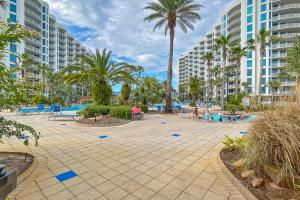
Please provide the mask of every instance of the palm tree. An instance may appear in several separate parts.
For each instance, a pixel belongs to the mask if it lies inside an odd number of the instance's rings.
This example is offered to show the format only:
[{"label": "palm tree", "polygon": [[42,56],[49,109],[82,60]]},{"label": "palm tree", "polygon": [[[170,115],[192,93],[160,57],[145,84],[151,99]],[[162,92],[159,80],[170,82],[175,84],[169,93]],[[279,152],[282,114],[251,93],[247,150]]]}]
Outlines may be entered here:
[{"label": "palm tree", "polygon": [[210,70],[212,66],[212,63],[214,59],[214,55],[213,52],[209,52],[205,53],[202,57],[202,59],[207,63],[208,77],[208,98],[211,102],[212,98],[212,82],[210,81],[212,77],[211,76]]},{"label": "palm tree", "polygon": [[[258,104],[261,104],[262,100],[261,96],[262,90],[261,83],[262,85],[263,67],[264,61],[264,57],[266,53],[266,49],[270,44],[272,42],[278,42],[279,40],[279,38],[275,38],[272,34],[271,30],[269,30],[261,29],[254,40],[249,40],[249,43],[254,43],[259,45],[260,47],[259,51],[260,53],[260,64],[259,75],[258,84],[255,88],[258,86],[257,95],[258,93]],[[258,69],[254,70],[257,71],[257,70]]]},{"label": "palm tree", "polygon": [[109,105],[111,100],[112,92],[112,86],[116,84],[134,78],[128,73],[128,69],[132,66],[123,63],[115,64],[111,61],[111,51],[107,52],[105,48],[101,53],[97,48],[94,54],[92,51],[89,56],[85,55],[78,55],[79,63],[67,67],[62,70],[63,77],[67,84],[71,85],[75,83],[91,83],[92,88],[92,92],[93,98],[96,104],[105,105]]},{"label": "palm tree", "polygon": [[229,77],[233,75],[235,71],[235,70],[234,66],[230,65],[228,65],[228,67],[227,65],[225,69],[226,81],[226,92],[227,94],[226,97],[228,101],[229,91]]},{"label": "palm tree", "polygon": [[246,56],[247,56],[248,51],[248,47],[242,47],[238,45],[239,46],[236,46],[231,49],[231,53],[232,59],[235,63],[236,67],[235,65],[235,95],[236,99],[238,95],[238,90],[239,84],[238,82],[240,75],[241,59]]},{"label": "palm tree", "polygon": [[189,78],[189,84],[188,82],[189,88],[189,92],[192,97],[192,101],[194,105],[195,105],[200,95],[203,91],[203,87],[204,81],[197,77],[197,76],[193,76]]},{"label": "palm tree", "polygon": [[0,0],[0,6],[4,8],[5,8],[9,5],[8,4],[7,0]]},{"label": "palm tree", "polygon": [[166,105],[166,113],[172,113],[172,107],[171,103],[172,97],[172,91],[173,61],[174,41],[176,24],[186,33],[188,29],[195,30],[193,25],[196,21],[201,19],[200,15],[196,12],[203,6],[194,2],[194,0],[158,0],[158,2],[147,3],[145,9],[153,12],[144,19],[144,20],[149,22],[156,21],[154,28],[154,32],[158,28],[164,27],[165,36],[169,30],[170,40],[169,60],[168,67],[168,75]]},{"label": "palm tree", "polygon": [[268,83],[268,85],[270,88],[272,93],[270,94],[272,94],[271,101],[274,102],[274,99],[276,88],[279,88],[281,84],[279,81],[274,80],[270,80]]},{"label": "palm tree", "polygon": [[221,81],[220,80],[220,75],[221,71],[222,71],[220,66],[214,66],[216,67],[211,68],[209,73],[212,75],[212,79],[211,84],[215,86],[216,88],[217,94],[217,98],[218,100],[219,93],[219,89]]},{"label": "palm tree", "polygon": [[231,34],[226,35],[228,36],[220,36],[220,37],[216,39],[216,43],[215,45],[217,49],[221,49],[222,53],[223,64],[222,69],[222,80],[221,97],[221,109],[224,110],[225,106],[224,99],[225,81],[225,72],[227,63],[227,59],[229,50],[229,46],[231,38],[232,37]]},{"label": "palm tree", "polygon": [[293,47],[288,50],[288,54],[286,59],[287,63],[287,65],[284,70],[287,74],[296,79],[296,92],[297,90],[297,85],[299,84],[300,76],[300,36],[297,37],[297,41],[296,43]]}]

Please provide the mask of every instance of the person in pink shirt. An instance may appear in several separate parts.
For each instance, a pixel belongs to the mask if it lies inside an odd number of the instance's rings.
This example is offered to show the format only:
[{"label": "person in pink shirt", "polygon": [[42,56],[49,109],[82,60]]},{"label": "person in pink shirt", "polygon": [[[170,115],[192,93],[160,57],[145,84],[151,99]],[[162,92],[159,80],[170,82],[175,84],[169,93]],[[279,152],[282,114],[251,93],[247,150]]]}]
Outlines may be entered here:
[{"label": "person in pink shirt", "polygon": [[134,117],[134,114],[141,114],[141,117],[143,120],[144,114],[141,109],[137,107],[133,104],[132,105],[132,109],[131,107],[132,111]]}]

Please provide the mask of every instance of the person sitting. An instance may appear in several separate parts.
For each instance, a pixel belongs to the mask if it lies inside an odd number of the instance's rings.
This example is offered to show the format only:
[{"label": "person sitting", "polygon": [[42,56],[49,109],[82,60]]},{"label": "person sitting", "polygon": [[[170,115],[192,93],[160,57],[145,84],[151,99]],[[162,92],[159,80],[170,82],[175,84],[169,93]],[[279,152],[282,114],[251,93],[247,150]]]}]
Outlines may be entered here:
[{"label": "person sitting", "polygon": [[144,112],[142,112],[142,110],[134,105],[133,103],[132,105],[132,109],[131,107],[132,113],[132,118],[135,119],[133,118],[137,115],[141,115],[141,121],[144,117]]},{"label": "person sitting", "polygon": [[193,117],[198,117],[199,115],[198,108],[196,107],[193,112]]}]

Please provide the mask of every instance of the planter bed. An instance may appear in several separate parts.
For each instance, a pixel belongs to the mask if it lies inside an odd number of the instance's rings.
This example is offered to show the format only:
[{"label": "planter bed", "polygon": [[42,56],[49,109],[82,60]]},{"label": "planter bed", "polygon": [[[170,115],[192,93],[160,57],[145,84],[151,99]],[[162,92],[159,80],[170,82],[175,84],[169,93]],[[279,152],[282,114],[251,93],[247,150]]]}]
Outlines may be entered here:
[{"label": "planter bed", "polygon": [[109,126],[115,126],[125,124],[129,122],[130,121],[122,119],[111,117],[100,117],[102,118],[97,118],[96,122],[94,118],[86,119],[77,120],[76,122],[82,125],[98,127]]},{"label": "planter bed", "polygon": [[300,200],[300,191],[298,191],[290,189],[278,187],[275,186],[271,187],[270,184],[273,185],[271,179],[263,172],[257,172],[256,170],[256,175],[259,177],[264,179],[264,183],[259,187],[257,188],[253,188],[250,182],[254,179],[252,178],[242,178],[239,172],[235,169],[234,165],[233,165],[235,161],[237,161],[242,158],[241,155],[240,151],[236,149],[232,150],[223,150],[220,154],[221,159],[229,171],[241,182],[243,186],[249,190],[258,200]]},{"label": "planter bed", "polygon": [[[32,155],[23,153],[5,152],[0,152],[0,164],[2,164],[6,166],[7,168],[12,169],[17,169],[18,173],[18,177],[19,176],[25,172],[32,164],[34,160],[34,158]],[[25,159],[26,156],[26,161]]]}]

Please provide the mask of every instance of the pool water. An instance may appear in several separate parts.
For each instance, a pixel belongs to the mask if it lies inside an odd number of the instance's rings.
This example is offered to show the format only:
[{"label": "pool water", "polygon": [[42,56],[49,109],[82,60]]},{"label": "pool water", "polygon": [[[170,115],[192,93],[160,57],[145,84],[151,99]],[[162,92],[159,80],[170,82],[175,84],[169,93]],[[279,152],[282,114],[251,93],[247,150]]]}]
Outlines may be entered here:
[{"label": "pool water", "polygon": [[62,107],[62,111],[79,111],[83,110],[87,107],[91,105],[92,104],[73,104],[69,107]]},{"label": "pool water", "polygon": [[[220,122],[228,122],[229,120],[229,116],[222,115],[218,114],[205,114],[203,119],[206,121],[210,120],[211,119],[213,120],[211,121]],[[232,122],[233,121],[239,121],[244,120],[249,121],[253,121],[257,118],[256,117],[255,115],[250,115],[245,118],[247,119],[241,119],[239,115],[235,116],[230,116]]]}]

